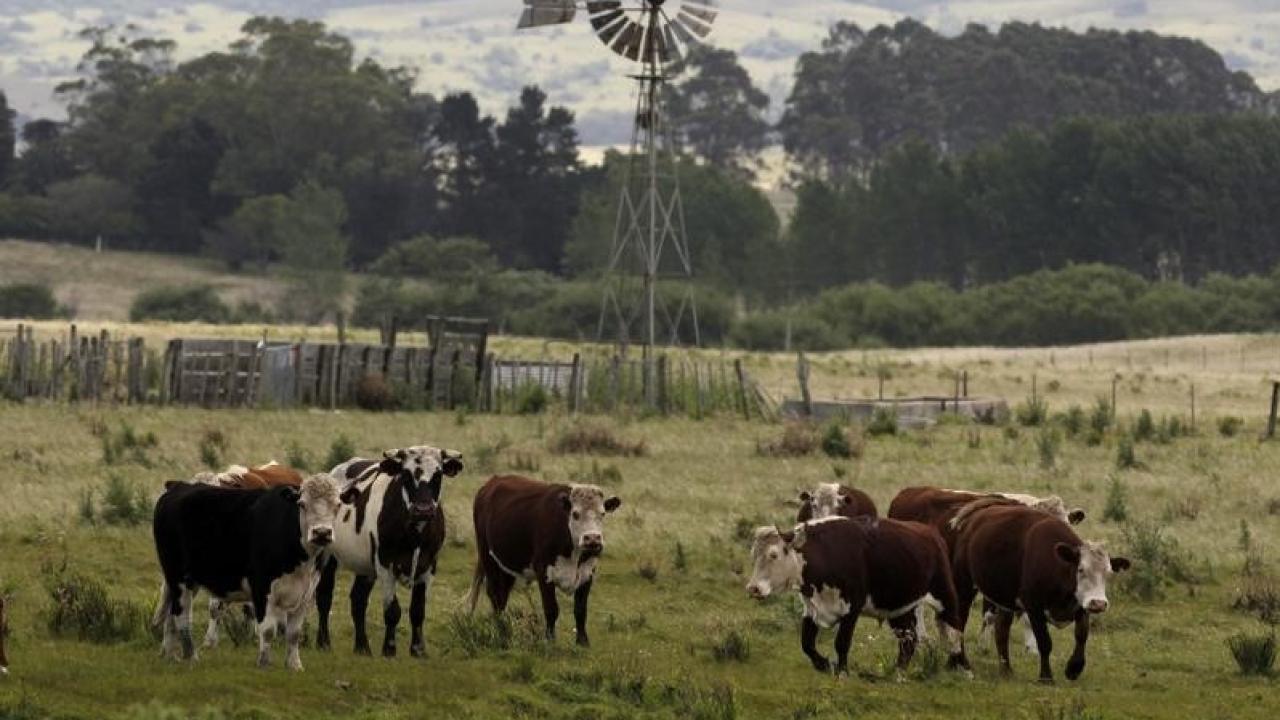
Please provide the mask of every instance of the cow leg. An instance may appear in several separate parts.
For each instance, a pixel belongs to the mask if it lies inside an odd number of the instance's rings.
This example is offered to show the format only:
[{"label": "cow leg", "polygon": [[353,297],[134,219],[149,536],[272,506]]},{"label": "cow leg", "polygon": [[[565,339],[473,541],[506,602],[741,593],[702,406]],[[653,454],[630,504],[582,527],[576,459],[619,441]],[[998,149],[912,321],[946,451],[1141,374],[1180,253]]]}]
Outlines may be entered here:
[{"label": "cow leg", "polygon": [[515,584],[515,579],[502,570],[488,571],[485,586],[495,614],[504,612],[509,600],[510,594]]},{"label": "cow leg", "polygon": [[826,657],[819,653],[816,647],[816,641],[819,630],[818,625],[811,617],[806,616],[802,619],[801,632],[801,646],[804,653],[810,660],[815,670],[824,673],[830,672],[830,662]]},{"label": "cow leg", "polygon": [[192,609],[197,591],[193,588],[182,586],[180,593],[178,614],[175,619],[175,623],[181,646],[182,658],[186,660],[197,660],[192,631]]},{"label": "cow leg", "polygon": [[589,579],[576,589],[574,596],[574,613],[576,636],[576,644],[585,647],[589,647],[590,643],[587,631],[588,602],[593,580]]},{"label": "cow leg", "polygon": [[1009,634],[1014,617],[1012,613],[996,609],[993,624],[993,637],[1000,663],[1001,673],[1006,676],[1011,675],[1012,671],[1009,655]]},{"label": "cow leg", "polygon": [[333,593],[335,588],[338,563],[336,558],[329,558],[322,568],[315,595],[318,617],[317,648],[321,650],[328,650],[331,646],[329,623],[329,617],[332,605]]},{"label": "cow leg", "polygon": [[286,667],[295,671],[302,671],[303,667],[300,657],[300,648],[303,631],[303,627],[307,614],[307,606],[304,602],[302,607],[286,615],[286,626],[285,633],[287,649]]},{"label": "cow leg", "polygon": [[1087,611],[1080,609],[1076,612],[1074,630],[1075,647],[1065,669],[1066,677],[1074,682],[1081,674],[1085,666],[1085,650],[1090,628],[1090,621]]},{"label": "cow leg", "polygon": [[1053,683],[1053,679],[1049,659],[1052,648],[1052,643],[1048,628],[1047,620],[1044,610],[1027,610],[1027,615],[1030,621],[1032,629],[1035,635],[1040,654],[1040,673],[1039,680],[1044,683],[1049,684]]},{"label": "cow leg", "polygon": [[1034,654],[1038,653],[1038,649],[1035,636],[1030,626],[1029,620],[1023,616],[1024,645],[1026,652]]},{"label": "cow leg", "polygon": [[351,612],[354,628],[354,650],[355,654],[371,655],[371,650],[366,631],[366,625],[365,621],[369,597],[371,593],[375,582],[373,578],[357,575],[354,579],[350,594]]},{"label": "cow leg", "polygon": [[538,581],[546,627],[546,638],[548,642],[555,642],[555,628],[559,613],[558,601],[554,585],[540,577]]},{"label": "cow leg", "polygon": [[161,656],[177,660],[179,649],[179,641],[177,635],[176,617],[180,612],[180,600],[181,586],[166,581],[163,588],[162,607],[162,635]]},{"label": "cow leg", "polygon": [[896,664],[897,671],[902,672],[907,668],[916,650],[917,640],[915,629],[915,618],[913,614],[908,613],[889,620],[889,624],[898,640],[899,646],[899,652]]},{"label": "cow leg", "polygon": [[410,652],[411,656],[420,658],[426,655],[423,629],[430,590],[434,579],[434,569],[430,569],[419,578],[412,588],[409,613],[411,626],[411,641]]},{"label": "cow leg", "polygon": [[844,675],[848,673],[848,657],[852,642],[853,633],[859,614],[851,612],[840,620],[835,638],[836,662],[834,671],[836,675]]},{"label": "cow leg", "polygon": [[383,598],[384,623],[385,631],[382,652],[383,657],[395,657],[397,651],[396,644],[396,635],[402,612],[396,593],[397,588],[396,579],[392,571],[387,570],[379,573],[378,579],[382,586]]},{"label": "cow leg", "polygon": [[203,648],[215,648],[219,641],[219,624],[225,611],[225,605],[221,600],[215,597],[211,597],[208,604],[209,610],[209,620],[203,643]]}]

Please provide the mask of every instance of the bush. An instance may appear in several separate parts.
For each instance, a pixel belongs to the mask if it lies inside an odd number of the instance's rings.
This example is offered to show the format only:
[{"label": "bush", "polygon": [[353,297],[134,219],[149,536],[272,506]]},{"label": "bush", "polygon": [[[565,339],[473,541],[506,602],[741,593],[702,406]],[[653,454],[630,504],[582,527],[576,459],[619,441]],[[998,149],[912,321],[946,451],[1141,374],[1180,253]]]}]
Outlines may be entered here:
[{"label": "bush", "polygon": [[133,300],[129,316],[131,321],[136,322],[149,320],[179,322],[195,322],[224,323],[230,321],[231,311],[211,286],[200,285],[183,287],[160,287],[142,292]]},{"label": "bush", "polygon": [[1074,438],[1078,436],[1085,428],[1086,418],[1084,410],[1079,405],[1071,405],[1066,412],[1057,416],[1057,420],[1069,437]]},{"label": "bush", "polygon": [[1014,413],[1017,422],[1023,426],[1038,426],[1044,423],[1048,416],[1048,409],[1047,402],[1042,399],[1034,397],[1029,397],[1016,407]]},{"label": "bush", "polygon": [[78,640],[104,644],[134,640],[144,634],[146,611],[135,603],[111,598],[103,584],[95,579],[71,571],[64,565],[57,567],[47,564],[42,569],[43,583],[52,604],[46,612],[46,626],[54,637],[73,637]]},{"label": "bush", "polygon": [[291,440],[286,449],[286,464],[293,469],[303,472],[309,472],[313,466],[311,453],[295,440]]},{"label": "bush", "polygon": [[1157,428],[1152,415],[1148,409],[1143,408],[1134,426],[1132,434],[1135,442],[1145,442],[1153,440],[1156,436]]},{"label": "bush", "polygon": [[1061,437],[1055,429],[1045,427],[1037,434],[1036,441],[1040,467],[1045,470],[1050,470],[1055,467],[1057,454],[1061,443]]},{"label": "bush", "polygon": [[1127,490],[1118,477],[1112,477],[1109,484],[1103,512],[1103,521],[1116,522],[1123,522],[1128,519],[1127,504]]},{"label": "bush", "polygon": [[1280,588],[1274,578],[1256,575],[1244,575],[1240,588],[1232,605],[1233,610],[1250,613],[1267,625],[1274,626],[1280,624]]},{"label": "bush", "polygon": [[823,451],[828,457],[837,458],[849,458],[861,456],[863,449],[860,442],[861,438],[848,431],[838,423],[831,423],[827,427],[822,438],[821,445]]},{"label": "bush", "polygon": [[874,437],[879,437],[885,435],[893,435],[897,433],[898,429],[898,419],[895,411],[885,406],[877,406],[873,411],[871,419],[866,428],[867,433]]},{"label": "bush", "polygon": [[566,429],[554,438],[550,445],[551,452],[558,454],[584,454],[629,457],[641,457],[647,452],[644,440],[634,442],[623,439],[606,426],[594,424],[576,424]]},{"label": "bush", "polygon": [[739,630],[734,629],[729,631],[712,644],[712,657],[718,662],[732,661],[737,662],[748,662],[750,655],[750,647],[748,639]]},{"label": "bush", "polygon": [[211,471],[218,471],[223,465],[223,458],[228,448],[228,440],[222,431],[215,429],[205,430],[199,443],[199,450],[202,463]]},{"label": "bush", "polygon": [[52,291],[48,286],[36,283],[15,283],[0,287],[0,318],[27,319],[51,319],[68,315],[67,310],[59,306]]},{"label": "bush", "polygon": [[762,455],[776,457],[801,457],[814,453],[822,443],[814,426],[810,423],[799,421],[792,421],[784,424],[782,435],[778,439],[761,443],[757,441],[757,452]]},{"label": "bush", "polygon": [[1126,434],[1120,437],[1117,443],[1116,466],[1118,470],[1142,469],[1145,465],[1137,458],[1133,438]]},{"label": "bush", "polygon": [[150,521],[152,513],[151,503],[145,491],[140,485],[128,482],[119,476],[112,473],[104,484],[101,507],[98,520],[107,525],[135,526]]},{"label": "bush", "polygon": [[357,456],[357,452],[353,441],[344,434],[341,434],[332,441],[322,469],[327,471]]},{"label": "bush", "polygon": [[1141,599],[1149,601],[1161,598],[1165,587],[1175,582],[1192,583],[1196,581],[1190,569],[1188,558],[1175,539],[1165,533],[1163,526],[1153,522],[1135,522],[1125,526],[1122,531],[1127,555],[1132,562],[1132,567],[1124,576],[1124,587]]},{"label": "bush", "polygon": [[515,409],[518,414],[524,415],[541,414],[548,406],[550,398],[546,389],[540,383],[526,383],[516,389]]},{"label": "bush", "polygon": [[1256,634],[1240,633],[1232,636],[1227,641],[1230,652],[1242,674],[1267,676],[1271,675],[1276,657],[1276,638],[1273,630],[1265,634]]},{"label": "bush", "polygon": [[1237,435],[1244,426],[1244,419],[1234,416],[1224,416],[1217,419],[1217,428],[1220,435],[1224,437],[1233,437]]},{"label": "bush", "polygon": [[355,391],[355,399],[357,407],[370,411],[379,412],[395,409],[397,401],[382,373],[365,373],[358,382]]}]

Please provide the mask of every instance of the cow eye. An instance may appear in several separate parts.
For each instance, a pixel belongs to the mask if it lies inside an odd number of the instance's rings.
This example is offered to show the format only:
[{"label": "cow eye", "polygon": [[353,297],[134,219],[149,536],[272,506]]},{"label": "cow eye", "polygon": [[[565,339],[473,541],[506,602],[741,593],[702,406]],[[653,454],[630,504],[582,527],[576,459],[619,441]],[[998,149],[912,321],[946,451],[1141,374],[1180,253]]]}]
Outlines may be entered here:
[{"label": "cow eye", "polygon": [[579,511],[575,510],[573,511],[572,512],[572,517],[575,521],[576,520],[580,519],[581,515]]}]

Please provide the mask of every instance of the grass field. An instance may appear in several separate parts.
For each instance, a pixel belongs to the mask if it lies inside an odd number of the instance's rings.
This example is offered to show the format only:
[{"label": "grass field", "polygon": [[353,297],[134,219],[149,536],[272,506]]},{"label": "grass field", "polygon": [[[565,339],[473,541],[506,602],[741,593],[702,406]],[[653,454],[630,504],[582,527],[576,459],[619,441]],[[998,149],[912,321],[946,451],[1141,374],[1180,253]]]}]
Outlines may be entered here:
[{"label": "grass field", "polygon": [[[1091,404],[1120,372],[1120,426],[1129,427],[1144,406],[1156,415],[1186,414],[1190,383],[1198,387],[1200,417],[1195,435],[1134,445],[1137,468],[1118,470],[1119,433],[1111,430],[1095,446],[1059,431],[946,424],[904,435],[854,438],[855,459],[766,457],[756,447],[781,435],[784,427],[720,417],[701,421],[653,418],[593,419],[623,438],[646,443],[647,453],[638,459],[552,454],[548,443],[577,421],[555,414],[532,417],[39,406],[0,405],[0,458],[6,459],[5,502],[0,505],[0,585],[11,593],[10,679],[0,683],[0,717],[181,717],[213,707],[232,717],[687,718],[1005,717],[1070,719],[1101,718],[1272,717],[1280,707],[1274,679],[1241,676],[1227,649],[1228,636],[1266,631],[1254,616],[1231,609],[1242,585],[1241,521],[1245,521],[1266,578],[1280,543],[1280,444],[1261,442],[1270,358],[1280,346],[1274,337],[1225,337],[1050,351],[956,350],[816,356],[818,395],[873,394],[879,367],[893,366],[886,393],[941,392],[954,368],[970,369],[972,391],[1023,398],[1033,372],[1051,413]],[[318,468],[337,436],[346,435],[361,453],[424,441],[465,451],[469,465],[444,491],[450,532],[428,613],[428,660],[353,657],[343,576],[336,596],[335,651],[303,650],[304,674],[284,671],[281,648],[270,671],[253,668],[254,650],[226,643],[191,666],[162,661],[149,635],[102,646],[50,634],[42,567],[59,564],[104,582],[112,596],[151,610],[158,574],[148,526],[89,524],[80,518],[83,493],[90,491],[101,514],[104,483],[112,475],[142,488],[149,503],[167,479],[187,477],[202,468],[200,442],[214,430],[226,438],[218,461],[308,460]],[[743,533],[759,522],[788,522],[796,489],[837,478],[869,491],[883,510],[898,487],[915,484],[1060,494],[1092,512],[1080,532],[1142,562],[1132,539],[1135,527],[1155,528],[1177,546],[1158,552],[1170,565],[1148,572],[1158,592],[1146,600],[1132,582],[1113,585],[1111,610],[1094,626],[1084,678],[1071,684],[1061,677],[1070,635],[1055,631],[1057,687],[1035,684],[1035,660],[1016,649],[1014,678],[1000,679],[992,652],[976,651],[973,680],[935,668],[921,656],[903,683],[889,671],[896,647],[888,629],[865,619],[856,630],[852,677],[839,681],[813,673],[798,647],[798,604],[791,598],[753,604],[743,589],[750,562]],[[513,599],[514,631],[505,649],[475,639],[491,626],[458,616],[475,558],[470,519],[470,498],[490,473],[513,470],[550,480],[599,482],[625,500],[606,528],[607,549],[592,599],[592,649],[572,648],[569,609],[562,601],[561,640],[552,648],[537,639],[536,593]],[[794,393],[793,357],[750,357],[751,370],[779,393]],[[157,442],[105,463],[103,437],[119,437],[125,425]],[[1124,489],[1127,521],[1103,521],[1113,481]],[[1219,434],[1217,417],[1241,415],[1246,425],[1230,438]],[[515,352],[545,347],[530,340],[505,340]],[[371,635],[377,639],[381,613],[370,612]],[[819,645],[830,654],[831,633],[823,633]]]}]

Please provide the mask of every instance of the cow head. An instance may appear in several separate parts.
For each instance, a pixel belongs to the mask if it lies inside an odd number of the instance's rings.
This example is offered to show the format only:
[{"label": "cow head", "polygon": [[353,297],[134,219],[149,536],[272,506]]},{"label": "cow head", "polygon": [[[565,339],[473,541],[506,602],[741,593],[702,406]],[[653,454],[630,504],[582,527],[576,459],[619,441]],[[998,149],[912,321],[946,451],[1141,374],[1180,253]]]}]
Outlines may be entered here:
[{"label": "cow head", "polygon": [[603,522],[605,516],[615,511],[621,504],[621,500],[615,496],[606,498],[602,489],[593,485],[573,484],[567,492],[560,495],[560,501],[567,516],[568,529],[574,548],[580,552],[580,559],[599,556],[604,550]]},{"label": "cow head", "polygon": [[8,663],[6,652],[6,640],[8,633],[7,614],[4,596],[0,596],[0,677],[5,677],[8,673],[7,667]]},{"label": "cow head", "polygon": [[1100,543],[1086,541],[1082,545],[1076,546],[1065,543],[1056,543],[1055,552],[1059,560],[1073,566],[1075,570],[1075,595],[1078,605],[1090,613],[1096,614],[1104,612],[1107,608],[1106,586],[1107,578],[1117,572],[1127,570],[1130,566],[1130,560],[1122,557],[1110,557]]},{"label": "cow head", "polygon": [[422,445],[384,451],[379,467],[381,473],[400,479],[403,498],[412,520],[418,522],[430,520],[435,516],[439,500],[444,476],[456,476],[463,468],[461,452],[431,446]]},{"label": "cow head", "polygon": [[800,498],[802,505],[801,511],[803,515],[806,505],[810,508],[809,517],[798,518],[799,523],[811,520],[816,520],[838,515],[843,507],[853,503],[853,498],[846,494],[842,493],[840,485],[836,483],[823,483],[818,485],[813,494],[802,492]]},{"label": "cow head", "polygon": [[805,560],[799,551],[805,542],[805,525],[801,524],[793,532],[781,533],[776,526],[765,526],[756,529],[752,546],[753,574],[746,587],[748,594],[757,599],[766,598],[776,590],[783,591],[799,587]]},{"label": "cow head", "polygon": [[340,503],[337,486],[331,477],[324,472],[307,477],[299,488],[284,487],[283,491],[287,497],[294,499],[298,507],[302,542],[308,549],[317,550],[330,544],[334,536],[334,526]]}]

